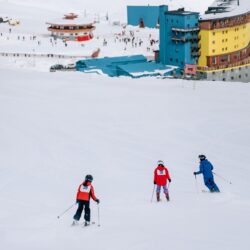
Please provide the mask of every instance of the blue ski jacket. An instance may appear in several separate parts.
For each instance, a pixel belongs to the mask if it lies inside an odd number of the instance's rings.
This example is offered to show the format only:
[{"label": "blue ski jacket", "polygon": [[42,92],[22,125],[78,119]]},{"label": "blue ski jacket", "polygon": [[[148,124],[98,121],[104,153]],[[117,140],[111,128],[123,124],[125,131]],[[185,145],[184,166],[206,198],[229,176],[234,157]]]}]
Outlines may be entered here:
[{"label": "blue ski jacket", "polygon": [[213,171],[213,165],[206,159],[204,160],[203,160],[200,162],[199,171],[195,173],[198,174],[203,174],[204,180],[209,180],[207,179],[213,178],[213,174],[212,169]]}]

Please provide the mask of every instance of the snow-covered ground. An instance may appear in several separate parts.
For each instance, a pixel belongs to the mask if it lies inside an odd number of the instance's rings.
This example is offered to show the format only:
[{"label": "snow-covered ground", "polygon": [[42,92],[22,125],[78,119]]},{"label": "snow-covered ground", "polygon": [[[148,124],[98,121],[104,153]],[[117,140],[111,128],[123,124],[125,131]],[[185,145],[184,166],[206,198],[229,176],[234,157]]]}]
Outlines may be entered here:
[{"label": "snow-covered ground", "polygon": [[[237,249],[245,250],[249,248],[248,236],[250,203],[249,184],[250,118],[249,85],[237,83],[217,83],[219,84],[150,79],[133,80],[102,77],[77,73],[40,73],[6,70],[0,70],[1,77],[0,92],[1,141],[0,146],[1,177],[0,196],[1,201],[0,220],[1,249],[99,249],[109,250],[124,249],[218,249],[222,250]],[[93,174],[96,194],[101,201],[100,208],[101,227],[93,226],[89,228],[71,228],[72,217],[76,209],[76,206],[58,221],[57,216],[74,202],[76,190],[85,175],[89,173]],[[198,178],[198,193],[193,173],[198,167],[197,155],[204,152],[215,166],[215,172],[232,181],[231,185],[216,177],[216,181],[223,193],[219,194],[200,193],[203,186],[201,177]],[[153,185],[152,181],[154,168],[158,159],[164,160],[169,169],[172,179],[170,188],[171,202],[150,203]],[[92,202],[92,219],[97,222],[97,206]]]},{"label": "snow-covered ground", "polygon": [[[71,62],[71,59],[15,58],[0,57],[0,249],[13,250],[67,250],[71,249],[106,250],[158,250],[173,249],[208,250],[212,249],[225,250],[248,250],[250,245],[248,239],[250,219],[250,186],[248,178],[250,171],[250,97],[249,83],[199,82],[150,78],[135,80],[128,78],[112,78],[77,72],[64,72],[48,73],[49,65],[61,62]],[[60,7],[61,14],[53,6],[60,1],[2,0],[0,6],[3,13],[11,14],[21,20],[21,25],[14,28],[9,33],[9,26],[0,23],[0,50],[7,52],[51,53],[52,47],[46,30],[45,19],[61,15],[71,1],[63,1]],[[82,46],[78,44],[70,44],[66,47],[60,42],[53,47],[57,53],[68,55],[76,54],[85,55],[100,47],[102,56],[140,53],[151,55],[153,50],[147,51],[149,35],[157,37],[157,31],[145,29],[137,32],[137,28],[127,27],[126,33],[133,29],[144,42],[140,48],[133,48],[116,39],[116,34],[123,31],[123,27],[115,27],[103,20],[97,27],[94,40]],[[76,191],[86,174],[93,174],[96,194],[100,201],[100,228],[95,225],[88,228],[70,227],[76,206],[58,220],[57,216],[75,202]],[[150,203],[153,187],[153,171],[158,160],[164,160],[169,169],[172,180],[170,187],[170,202]],[[205,153],[214,165],[216,173],[231,181],[232,185],[217,176],[215,180],[222,192],[218,194],[203,193],[204,186],[200,175],[195,181],[193,173],[198,167],[197,155]],[[91,202],[92,220],[98,222],[97,204]],[[36,35],[41,44],[29,39],[32,35]],[[103,38],[108,40],[107,46],[102,46]],[[151,4],[159,3],[151,0]]]}]

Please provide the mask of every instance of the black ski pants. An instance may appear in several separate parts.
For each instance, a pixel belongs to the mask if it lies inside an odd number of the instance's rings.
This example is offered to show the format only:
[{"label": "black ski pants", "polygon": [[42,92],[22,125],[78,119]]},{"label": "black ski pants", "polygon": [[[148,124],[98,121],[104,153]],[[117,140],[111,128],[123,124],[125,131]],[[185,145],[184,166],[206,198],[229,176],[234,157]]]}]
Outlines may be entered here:
[{"label": "black ski pants", "polygon": [[85,221],[90,221],[90,201],[79,200],[77,201],[78,205],[78,208],[73,218],[78,221],[80,220],[83,209],[84,207],[84,217]]}]

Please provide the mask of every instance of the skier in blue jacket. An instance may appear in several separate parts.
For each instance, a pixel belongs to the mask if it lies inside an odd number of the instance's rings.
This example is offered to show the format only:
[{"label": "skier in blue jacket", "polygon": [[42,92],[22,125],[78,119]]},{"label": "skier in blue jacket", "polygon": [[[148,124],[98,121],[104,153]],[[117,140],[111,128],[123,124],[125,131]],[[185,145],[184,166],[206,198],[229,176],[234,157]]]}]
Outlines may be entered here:
[{"label": "skier in blue jacket", "polygon": [[212,192],[220,192],[220,191],[217,185],[215,184],[212,170],[213,170],[213,165],[207,160],[205,155],[199,155],[200,163],[199,169],[201,169],[197,172],[194,172],[194,174],[195,176],[199,174],[203,174],[204,182],[206,186],[207,186],[211,193]]}]

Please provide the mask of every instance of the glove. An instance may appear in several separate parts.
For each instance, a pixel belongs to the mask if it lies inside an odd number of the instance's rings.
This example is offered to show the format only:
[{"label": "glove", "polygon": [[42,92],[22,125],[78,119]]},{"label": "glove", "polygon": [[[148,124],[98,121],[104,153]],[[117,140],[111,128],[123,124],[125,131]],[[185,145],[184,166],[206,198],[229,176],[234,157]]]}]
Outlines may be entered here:
[{"label": "glove", "polygon": [[196,172],[192,173],[196,176],[197,173]]},{"label": "glove", "polygon": [[169,179],[169,182],[171,182],[171,179]]},{"label": "glove", "polygon": [[154,185],[156,185],[156,182],[154,180]]},{"label": "glove", "polygon": [[100,200],[98,199],[96,199],[97,204],[101,203],[100,202]]}]

